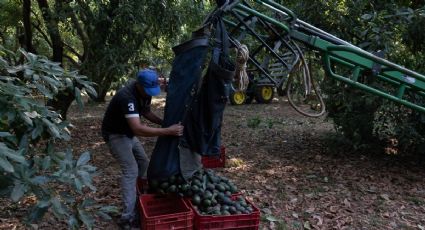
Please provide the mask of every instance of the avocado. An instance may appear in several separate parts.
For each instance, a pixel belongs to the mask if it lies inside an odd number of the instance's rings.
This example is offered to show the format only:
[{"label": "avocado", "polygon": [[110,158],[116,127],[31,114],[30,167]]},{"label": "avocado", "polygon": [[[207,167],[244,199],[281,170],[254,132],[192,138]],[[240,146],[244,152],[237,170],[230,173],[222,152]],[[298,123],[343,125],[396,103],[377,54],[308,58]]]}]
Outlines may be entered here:
[{"label": "avocado", "polygon": [[169,183],[165,181],[161,183],[160,186],[161,189],[165,190],[169,187]]},{"label": "avocado", "polygon": [[168,179],[168,181],[170,184],[174,184],[176,181],[176,176],[172,175],[174,176],[170,176]]},{"label": "avocado", "polygon": [[177,191],[177,186],[176,185],[172,185],[168,187],[167,192],[170,193],[176,193]]},{"label": "avocado", "polygon": [[182,187],[179,189],[183,192],[185,192],[190,189],[190,185],[188,184],[184,184],[180,186]]},{"label": "avocado", "polygon": [[195,194],[195,196],[194,194],[192,198],[192,202],[195,206],[196,204],[196,206],[201,204],[201,200],[200,196]]},{"label": "avocado", "polygon": [[202,202],[203,207],[206,208],[211,206],[211,200],[207,199],[204,199]]},{"label": "avocado", "polygon": [[203,198],[206,199],[211,199],[213,195],[213,194],[209,191],[208,190],[203,193]]},{"label": "avocado", "polygon": [[229,206],[229,211],[231,214],[235,214],[237,210],[236,209],[234,206]]},{"label": "avocado", "polygon": [[232,194],[236,193],[238,189],[237,190],[237,186],[233,185],[228,186],[230,187],[230,191]]},{"label": "avocado", "polygon": [[221,184],[216,184],[215,187],[218,191],[223,192],[225,192],[225,187]]},{"label": "avocado", "polygon": [[231,215],[231,213],[230,212],[226,210],[227,211],[222,211],[222,213],[220,214],[225,215]]},{"label": "avocado", "polygon": [[206,189],[213,191],[215,188],[214,184],[212,183],[207,183],[206,185]]}]

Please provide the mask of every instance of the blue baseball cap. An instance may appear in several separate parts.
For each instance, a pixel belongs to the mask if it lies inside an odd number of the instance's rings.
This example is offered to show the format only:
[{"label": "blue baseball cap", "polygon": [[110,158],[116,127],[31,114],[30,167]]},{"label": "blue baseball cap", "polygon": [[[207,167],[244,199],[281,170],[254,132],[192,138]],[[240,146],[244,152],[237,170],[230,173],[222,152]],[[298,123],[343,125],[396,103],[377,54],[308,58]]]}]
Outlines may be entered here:
[{"label": "blue baseball cap", "polygon": [[142,86],[147,94],[151,96],[156,96],[160,94],[160,87],[158,81],[158,76],[157,72],[151,69],[143,69],[137,73],[137,79],[138,83]]}]

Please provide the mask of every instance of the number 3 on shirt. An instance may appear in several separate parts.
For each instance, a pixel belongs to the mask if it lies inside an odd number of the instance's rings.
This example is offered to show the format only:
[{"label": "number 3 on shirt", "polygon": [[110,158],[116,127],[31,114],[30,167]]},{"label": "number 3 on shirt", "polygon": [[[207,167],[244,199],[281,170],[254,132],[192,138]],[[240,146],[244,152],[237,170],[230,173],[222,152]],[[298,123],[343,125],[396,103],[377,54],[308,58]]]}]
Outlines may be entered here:
[{"label": "number 3 on shirt", "polygon": [[128,103],[128,110],[131,112],[135,111],[134,110],[134,103]]}]

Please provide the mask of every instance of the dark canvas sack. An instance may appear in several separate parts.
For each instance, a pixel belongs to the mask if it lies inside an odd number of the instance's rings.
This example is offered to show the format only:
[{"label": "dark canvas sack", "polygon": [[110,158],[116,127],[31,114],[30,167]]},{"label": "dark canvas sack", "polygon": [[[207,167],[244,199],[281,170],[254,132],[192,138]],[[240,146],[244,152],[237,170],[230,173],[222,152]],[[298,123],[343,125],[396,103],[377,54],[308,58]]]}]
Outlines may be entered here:
[{"label": "dark canvas sack", "polygon": [[[234,72],[234,68],[228,59],[228,35],[220,18],[215,23],[215,35],[210,62],[205,76],[201,79],[203,67],[208,51],[208,36],[205,34],[173,48],[176,55],[174,60],[169,82],[164,115],[163,128],[181,122],[185,126],[183,137],[175,137],[167,136],[158,138],[151,159],[147,175],[151,179],[163,179],[181,172],[186,172],[197,169],[200,164],[200,158],[193,154],[210,155],[219,155],[221,127],[223,113]],[[182,171],[180,163],[182,154],[186,162]]]}]

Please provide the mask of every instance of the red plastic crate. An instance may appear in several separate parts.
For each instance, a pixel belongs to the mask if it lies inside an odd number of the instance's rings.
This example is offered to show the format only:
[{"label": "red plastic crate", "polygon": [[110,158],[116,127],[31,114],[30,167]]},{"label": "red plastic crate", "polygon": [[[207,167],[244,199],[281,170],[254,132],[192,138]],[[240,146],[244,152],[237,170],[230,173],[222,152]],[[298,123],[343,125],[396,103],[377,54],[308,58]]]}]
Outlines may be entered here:
[{"label": "red plastic crate", "polygon": [[225,148],[226,147],[222,146],[220,148],[220,155],[218,156],[202,156],[202,157],[201,161],[205,169],[206,168],[218,168],[225,167],[225,152],[226,154]]},{"label": "red plastic crate", "polygon": [[183,200],[184,199],[174,196],[161,196],[148,194],[144,194],[139,197],[141,223],[141,229],[146,230],[163,230],[176,229],[174,230],[186,229],[191,230],[193,227],[193,213],[191,209]]},{"label": "red plastic crate", "polygon": [[[190,201],[188,203],[192,210],[194,214],[194,230],[226,230],[230,229],[235,230],[258,230],[260,221],[260,213],[259,209],[248,200],[245,201],[252,206],[253,210],[252,214],[238,214],[222,216],[220,215],[203,215],[198,212],[194,207]],[[235,199],[239,196],[233,196],[233,199]]]}]

